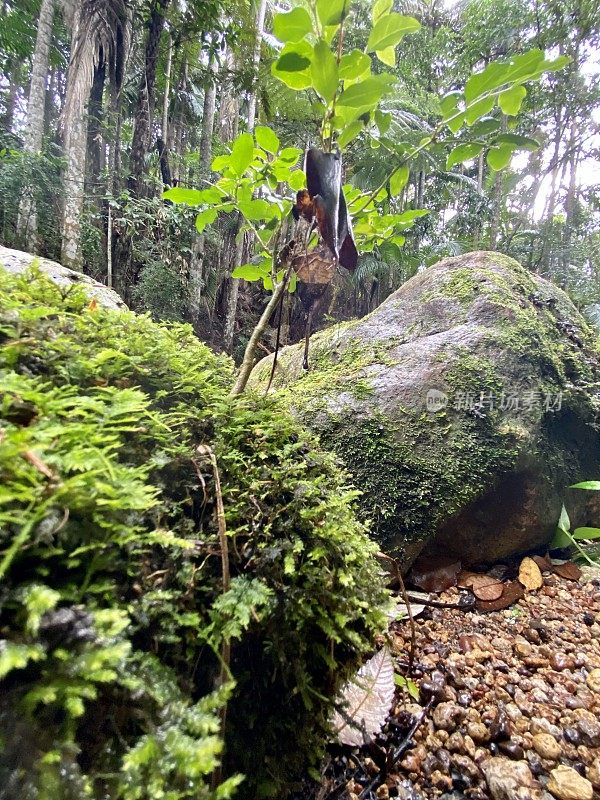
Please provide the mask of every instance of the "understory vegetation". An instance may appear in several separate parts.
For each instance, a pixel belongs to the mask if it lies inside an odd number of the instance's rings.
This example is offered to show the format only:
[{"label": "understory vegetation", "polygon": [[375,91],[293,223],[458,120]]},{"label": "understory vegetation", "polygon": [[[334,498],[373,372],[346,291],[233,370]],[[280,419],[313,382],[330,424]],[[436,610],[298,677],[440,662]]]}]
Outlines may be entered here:
[{"label": "understory vegetation", "polygon": [[[250,396],[233,402],[226,397],[232,381],[232,362],[212,354],[185,325],[158,325],[145,316],[104,310],[77,289],[62,290],[36,271],[17,278],[0,271],[0,652],[2,756],[0,771],[0,797],[34,798],[229,798],[243,778],[242,797],[284,796],[321,752],[336,691],[370,647],[382,621],[383,585],[372,544],[352,513],[353,492],[331,458],[278,406]],[[225,521],[227,554],[219,547]],[[224,503],[224,520],[219,524],[219,502]]]}]

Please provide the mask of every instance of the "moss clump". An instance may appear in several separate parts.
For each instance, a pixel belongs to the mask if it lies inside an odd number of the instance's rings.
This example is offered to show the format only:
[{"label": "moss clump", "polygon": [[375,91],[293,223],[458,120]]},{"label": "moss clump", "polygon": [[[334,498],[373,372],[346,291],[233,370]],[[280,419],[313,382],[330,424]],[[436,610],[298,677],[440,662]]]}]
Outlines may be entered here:
[{"label": "moss clump", "polygon": [[[329,456],[319,451],[291,417],[263,399],[228,400],[232,363],[211,353],[186,326],[159,326],[146,317],[98,308],[77,289],[64,292],[37,273],[14,278],[0,270],[0,726],[0,782],[19,798],[118,798],[142,800],[163,796],[178,800],[216,797],[209,780],[222,751],[219,712],[228,696],[224,772],[232,777],[219,788],[218,798],[230,797],[244,772],[243,797],[283,796],[300,773],[320,753],[334,692],[368,649],[381,619],[379,610],[384,594],[372,545],[351,511],[354,494]],[[223,592],[214,474],[196,448],[208,444],[216,455],[222,485],[232,578],[230,590]],[[218,693],[213,692],[225,643],[231,645],[231,681]]]}]

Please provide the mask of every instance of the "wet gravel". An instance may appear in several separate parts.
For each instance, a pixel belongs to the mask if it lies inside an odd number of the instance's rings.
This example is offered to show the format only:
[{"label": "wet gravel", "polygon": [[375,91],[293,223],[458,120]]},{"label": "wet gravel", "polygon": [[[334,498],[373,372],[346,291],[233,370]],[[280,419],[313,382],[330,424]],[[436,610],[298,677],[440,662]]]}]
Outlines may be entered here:
[{"label": "wet gravel", "polygon": [[[324,765],[321,784],[306,788],[298,797],[320,800],[369,800],[395,797],[404,800],[462,800],[592,800],[600,797],[600,579],[593,572],[576,582],[545,574],[543,588],[527,594],[511,608],[486,614],[441,608],[429,609],[415,621],[417,632],[415,663],[412,678],[420,691],[418,703],[404,689],[398,689],[396,704],[380,738],[360,751],[334,747]],[[408,621],[392,624],[390,642],[398,672],[405,675],[410,633]],[[408,743],[405,736],[428,703],[427,714]],[[438,596],[443,602],[456,603],[461,590],[454,588]],[[394,764],[393,759],[401,744],[406,748]]]}]

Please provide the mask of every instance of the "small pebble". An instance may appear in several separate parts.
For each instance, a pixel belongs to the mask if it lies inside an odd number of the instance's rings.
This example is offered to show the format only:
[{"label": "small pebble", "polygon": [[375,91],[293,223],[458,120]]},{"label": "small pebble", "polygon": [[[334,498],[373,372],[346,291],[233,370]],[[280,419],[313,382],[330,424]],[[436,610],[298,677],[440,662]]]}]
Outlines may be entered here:
[{"label": "small pebble", "polygon": [[600,668],[596,668],[591,671],[588,675],[586,679],[586,683],[588,687],[592,692],[600,694]]}]

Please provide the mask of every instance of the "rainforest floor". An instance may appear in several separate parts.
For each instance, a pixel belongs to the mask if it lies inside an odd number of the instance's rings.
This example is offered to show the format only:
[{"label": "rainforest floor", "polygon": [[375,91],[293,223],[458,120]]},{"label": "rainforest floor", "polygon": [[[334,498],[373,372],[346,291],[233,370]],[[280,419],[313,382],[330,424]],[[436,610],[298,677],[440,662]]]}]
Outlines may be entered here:
[{"label": "rainforest floor", "polygon": [[[428,608],[415,619],[416,635],[414,662],[410,676],[414,698],[398,686],[395,705],[381,735],[361,750],[333,746],[323,764],[321,783],[306,785],[297,798],[320,800],[384,800],[389,797],[404,800],[592,800],[600,797],[600,570],[586,567],[577,581],[546,573],[542,588],[529,592],[507,609],[486,613],[449,608]],[[391,624],[388,638],[399,674],[407,676],[407,659],[411,638],[411,626],[407,620]],[[465,592],[456,587],[434,596],[436,601],[455,604]]]}]

